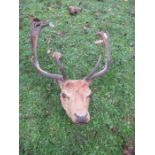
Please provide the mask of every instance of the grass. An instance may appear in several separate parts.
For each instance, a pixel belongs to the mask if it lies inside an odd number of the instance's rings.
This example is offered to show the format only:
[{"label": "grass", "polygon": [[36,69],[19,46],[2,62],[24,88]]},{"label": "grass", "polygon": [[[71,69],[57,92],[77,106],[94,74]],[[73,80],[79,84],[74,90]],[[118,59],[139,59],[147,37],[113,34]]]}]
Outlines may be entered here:
[{"label": "grass", "polygon": [[[47,1],[39,0],[20,0],[20,61],[20,124],[20,155],[108,155],[123,155],[123,146],[134,140],[134,0],[127,1],[123,0],[76,0],[45,0]],[[98,31],[103,30],[108,32],[110,36],[111,56],[111,64],[110,71],[106,74],[104,78],[99,78],[94,81],[91,87],[94,93],[90,106],[90,112],[92,119],[89,124],[81,126],[73,124],[66,115],[60,104],[59,95],[59,89],[53,80],[47,79],[36,74],[31,62],[30,29],[30,21],[26,16],[33,15],[41,19],[46,19],[55,23],[56,27],[52,32],[48,27],[44,29],[40,37],[39,44],[39,58],[42,68],[53,72],[58,73],[58,69],[51,57],[49,53],[48,55],[46,51],[50,48],[52,52],[58,50],[63,54],[63,63],[69,79],[81,79],[87,74],[95,64],[100,52],[103,54],[103,46],[96,47],[93,43],[98,37],[94,35]],[[82,7],[82,12],[75,16],[70,16],[66,7],[70,5]]]}]

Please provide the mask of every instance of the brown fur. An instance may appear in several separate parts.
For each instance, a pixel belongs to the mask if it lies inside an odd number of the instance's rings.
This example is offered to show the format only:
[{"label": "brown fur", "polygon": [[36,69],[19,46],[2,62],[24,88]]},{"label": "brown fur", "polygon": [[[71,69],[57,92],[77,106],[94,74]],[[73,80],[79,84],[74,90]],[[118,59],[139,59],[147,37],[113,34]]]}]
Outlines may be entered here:
[{"label": "brown fur", "polygon": [[89,87],[89,86],[91,82],[90,82],[83,80],[67,80],[67,81],[59,83],[60,89],[61,87],[61,92],[60,96],[61,100],[61,103],[67,114],[71,119],[73,122],[78,123],[77,120],[76,115],[83,116],[87,115],[86,121],[85,123],[89,122],[90,118],[89,112],[88,111],[90,99],[91,91]]}]

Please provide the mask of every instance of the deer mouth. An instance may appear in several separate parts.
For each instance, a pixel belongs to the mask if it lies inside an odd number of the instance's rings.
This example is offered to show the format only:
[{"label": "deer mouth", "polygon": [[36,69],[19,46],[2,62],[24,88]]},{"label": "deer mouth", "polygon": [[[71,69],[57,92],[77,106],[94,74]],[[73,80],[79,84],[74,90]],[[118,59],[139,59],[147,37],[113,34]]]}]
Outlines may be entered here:
[{"label": "deer mouth", "polygon": [[81,123],[77,122],[76,124],[81,125],[85,125],[89,123],[87,122],[79,122]]},{"label": "deer mouth", "polygon": [[79,125],[84,125],[88,124],[89,121],[85,122],[79,122],[77,121],[72,123]]}]

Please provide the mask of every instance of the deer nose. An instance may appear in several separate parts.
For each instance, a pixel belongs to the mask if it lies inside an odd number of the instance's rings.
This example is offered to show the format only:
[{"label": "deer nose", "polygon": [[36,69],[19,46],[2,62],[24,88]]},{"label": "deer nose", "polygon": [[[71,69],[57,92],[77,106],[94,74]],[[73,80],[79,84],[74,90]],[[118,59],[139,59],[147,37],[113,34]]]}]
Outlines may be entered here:
[{"label": "deer nose", "polygon": [[79,123],[87,123],[87,119],[88,121],[87,117],[88,113],[87,113],[84,115],[80,115],[76,113],[75,114],[76,118],[76,122]]}]

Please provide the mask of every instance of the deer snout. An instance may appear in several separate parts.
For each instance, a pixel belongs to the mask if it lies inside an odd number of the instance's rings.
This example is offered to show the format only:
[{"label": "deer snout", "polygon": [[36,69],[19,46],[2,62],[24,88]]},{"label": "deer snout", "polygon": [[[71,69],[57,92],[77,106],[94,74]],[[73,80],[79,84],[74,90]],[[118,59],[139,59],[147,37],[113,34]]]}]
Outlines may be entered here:
[{"label": "deer snout", "polygon": [[77,113],[75,113],[76,121],[76,123],[81,123],[79,124],[84,123],[88,123],[90,119],[89,117],[90,117],[88,113],[87,113],[83,115],[81,115]]}]

